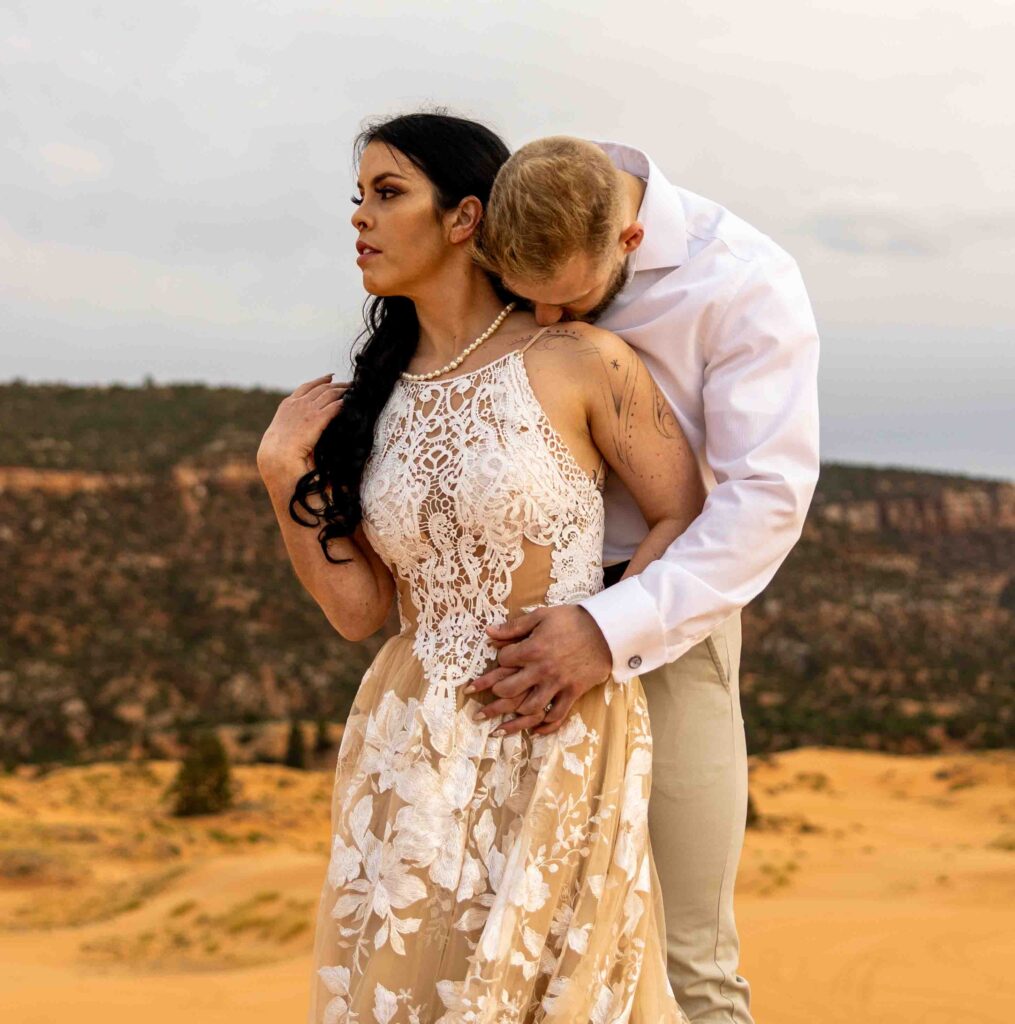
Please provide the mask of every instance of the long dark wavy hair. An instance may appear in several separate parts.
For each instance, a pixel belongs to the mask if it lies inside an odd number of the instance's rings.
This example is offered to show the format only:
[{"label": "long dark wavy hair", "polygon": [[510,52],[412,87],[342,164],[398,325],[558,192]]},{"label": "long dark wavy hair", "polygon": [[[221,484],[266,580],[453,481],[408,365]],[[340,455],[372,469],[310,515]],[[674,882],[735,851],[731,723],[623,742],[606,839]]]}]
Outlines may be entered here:
[{"label": "long dark wavy hair", "polygon": [[[406,369],[417,346],[419,326],[414,302],[406,297],[372,297],[364,305],[364,328],[357,339],[353,377],[339,413],[327,424],[313,450],[315,468],[299,479],[289,504],[290,516],[303,526],[314,527],[324,522],[317,536],[327,561],[340,564],[351,560],[330,557],[328,540],[352,535],[361,520],[360,485],[364,467],[371,451],[376,422],[400,374]],[[358,136],[354,145],[357,161],[369,143],[379,140],[404,154],[429,179],[435,190],[435,217],[454,208],[465,196],[475,196],[486,206],[496,174],[510,154],[506,145],[493,131],[476,122],[439,112],[410,114],[371,122]],[[496,278],[490,277],[496,292],[506,301],[511,297]],[[297,514],[297,505],[313,518],[309,523]],[[307,500],[320,495],[321,503],[312,508]]]}]

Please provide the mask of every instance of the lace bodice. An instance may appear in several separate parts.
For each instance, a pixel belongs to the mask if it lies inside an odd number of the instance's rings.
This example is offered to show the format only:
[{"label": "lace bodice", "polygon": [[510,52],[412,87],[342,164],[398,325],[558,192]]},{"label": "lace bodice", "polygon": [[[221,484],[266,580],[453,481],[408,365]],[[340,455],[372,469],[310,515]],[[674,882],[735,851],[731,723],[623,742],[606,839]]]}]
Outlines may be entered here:
[{"label": "lace bodice", "polygon": [[456,687],[479,675],[497,654],[484,629],[532,603],[551,605],[575,602],[602,589],[604,506],[598,483],[579,466],[549,421],[530,384],[521,348],[469,372],[442,380],[419,383],[400,378],[378,418],[372,452],[364,470],[361,492],[364,534],[396,578],[402,632],[414,631],[413,649],[429,682],[425,704],[454,706]]}]

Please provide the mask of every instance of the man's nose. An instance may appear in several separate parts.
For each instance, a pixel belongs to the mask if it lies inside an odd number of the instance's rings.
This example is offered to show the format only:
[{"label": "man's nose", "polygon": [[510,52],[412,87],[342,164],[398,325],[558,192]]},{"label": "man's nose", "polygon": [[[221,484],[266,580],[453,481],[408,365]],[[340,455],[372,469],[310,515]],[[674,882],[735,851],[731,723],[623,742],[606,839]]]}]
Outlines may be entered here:
[{"label": "man's nose", "polygon": [[534,307],[534,314],[537,324],[542,327],[548,326],[557,323],[561,320],[563,313],[563,307],[540,303],[536,303]]}]

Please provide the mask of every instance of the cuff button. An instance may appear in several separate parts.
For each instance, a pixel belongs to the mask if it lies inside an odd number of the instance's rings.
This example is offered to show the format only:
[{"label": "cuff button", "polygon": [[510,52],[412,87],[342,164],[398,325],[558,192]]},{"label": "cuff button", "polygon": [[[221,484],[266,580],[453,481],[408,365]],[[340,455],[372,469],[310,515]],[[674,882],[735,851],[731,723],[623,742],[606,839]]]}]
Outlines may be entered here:
[{"label": "cuff button", "polygon": [[639,655],[635,655],[630,657],[627,664],[629,668],[634,669],[639,668],[642,663],[642,659]]}]

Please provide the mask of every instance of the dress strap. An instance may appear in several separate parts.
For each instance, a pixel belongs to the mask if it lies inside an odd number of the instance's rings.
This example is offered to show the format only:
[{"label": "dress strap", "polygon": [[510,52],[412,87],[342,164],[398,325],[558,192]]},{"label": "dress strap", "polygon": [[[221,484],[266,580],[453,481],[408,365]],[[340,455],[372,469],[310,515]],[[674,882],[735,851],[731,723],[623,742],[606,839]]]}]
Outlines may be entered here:
[{"label": "dress strap", "polygon": [[544,332],[557,325],[548,325],[540,329],[519,351],[523,353],[542,336]]},{"label": "dress strap", "polygon": [[[521,349],[517,350],[519,354],[523,354],[530,347],[548,330],[557,325],[553,324],[541,328]],[[600,463],[597,469],[595,479],[595,487],[600,490],[605,477],[603,472],[606,467],[606,462],[605,457],[601,457]]]}]

